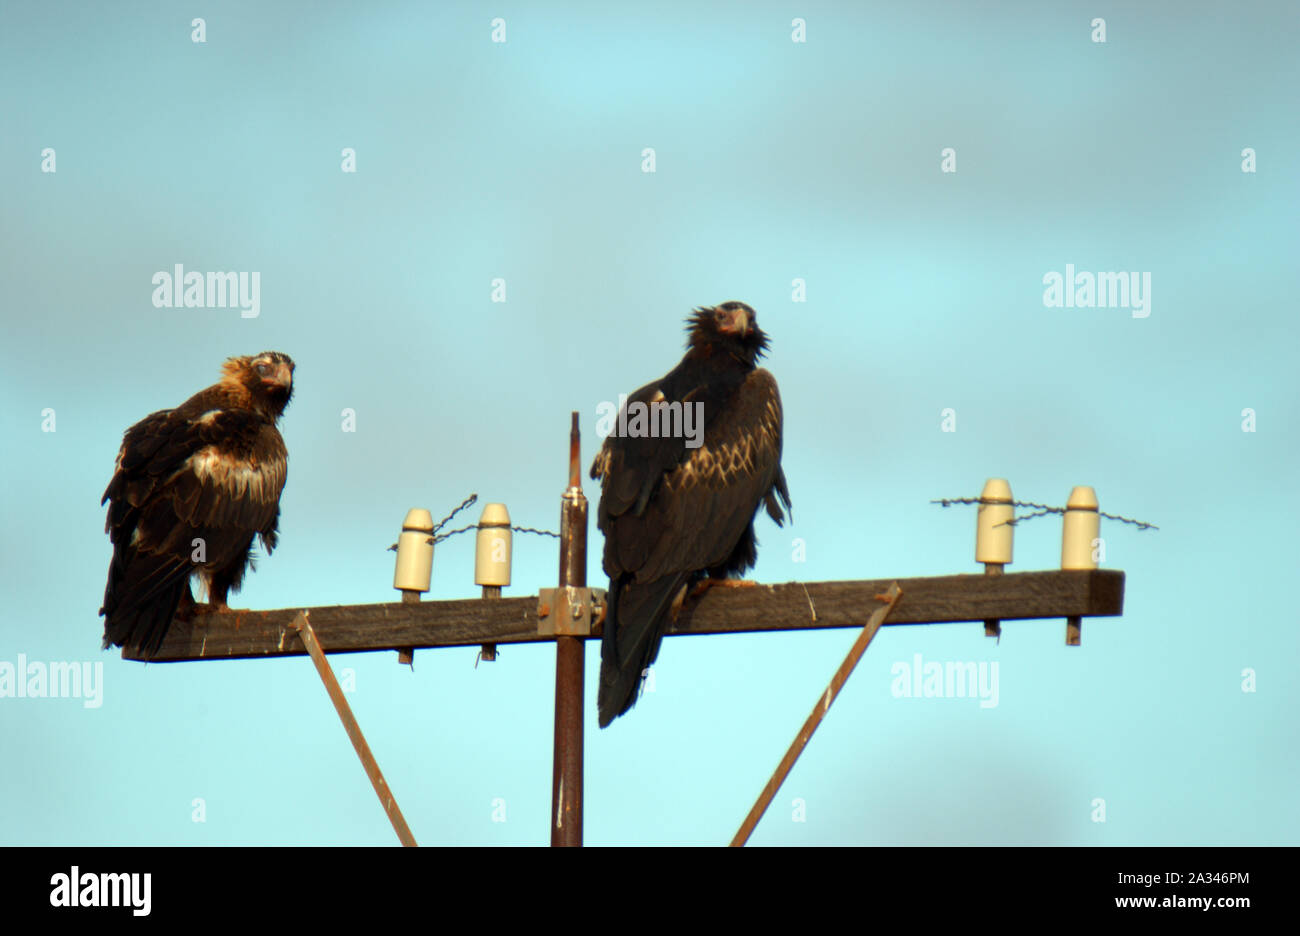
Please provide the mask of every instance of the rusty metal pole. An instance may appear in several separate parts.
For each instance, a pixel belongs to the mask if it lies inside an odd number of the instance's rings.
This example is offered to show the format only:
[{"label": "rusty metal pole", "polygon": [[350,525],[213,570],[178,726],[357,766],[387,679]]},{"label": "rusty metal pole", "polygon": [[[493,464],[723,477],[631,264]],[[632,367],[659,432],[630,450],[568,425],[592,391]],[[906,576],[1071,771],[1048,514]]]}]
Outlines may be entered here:
[{"label": "rusty metal pole", "polygon": [[[557,635],[554,754],[551,835],[551,846],[581,846],[583,813],[583,717],[585,638]],[[563,494],[560,539],[559,586],[586,587],[587,502],[581,488],[579,414],[573,411],[570,438],[569,485]]]}]

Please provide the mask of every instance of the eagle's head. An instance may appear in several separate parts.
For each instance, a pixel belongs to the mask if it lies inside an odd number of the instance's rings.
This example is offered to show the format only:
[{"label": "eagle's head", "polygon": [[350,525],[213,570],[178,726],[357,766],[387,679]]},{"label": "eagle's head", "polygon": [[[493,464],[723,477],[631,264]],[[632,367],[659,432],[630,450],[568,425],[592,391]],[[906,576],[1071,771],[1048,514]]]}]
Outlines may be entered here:
[{"label": "eagle's head", "polygon": [[255,406],[266,411],[273,417],[278,417],[288,404],[292,395],[294,363],[290,357],[282,352],[267,351],[257,355],[231,358],[223,364],[223,382],[236,385],[248,394]]},{"label": "eagle's head", "polygon": [[744,363],[752,366],[764,353],[769,345],[769,336],[758,327],[756,313],[748,304],[736,301],[729,301],[713,307],[702,307],[695,310],[687,320],[688,344],[693,349],[728,352]]}]

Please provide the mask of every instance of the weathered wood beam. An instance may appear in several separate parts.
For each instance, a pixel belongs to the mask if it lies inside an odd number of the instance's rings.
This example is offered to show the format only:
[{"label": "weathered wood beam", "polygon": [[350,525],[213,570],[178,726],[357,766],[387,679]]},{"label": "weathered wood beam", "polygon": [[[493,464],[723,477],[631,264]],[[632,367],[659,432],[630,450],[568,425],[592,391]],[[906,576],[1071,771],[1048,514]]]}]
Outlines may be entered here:
[{"label": "weathered wood beam", "polygon": [[[980,574],[881,580],[796,583],[737,588],[714,588],[686,603],[671,635],[737,633],[849,627],[862,627],[892,582],[897,581],[903,593],[885,626],[1041,618],[1119,616],[1123,610],[1124,572],[1115,570],[1015,572],[994,578]],[[538,635],[536,595],[487,601],[477,599],[309,608],[311,622],[321,643],[329,653],[550,641],[554,638]],[[300,608],[198,615],[190,622],[174,621],[154,662],[287,656],[306,653],[291,626]],[[123,652],[126,659],[141,659]]]},{"label": "weathered wood beam", "polygon": [[[1071,616],[1115,616],[1123,613],[1124,572],[1113,570],[1020,572],[993,577],[979,574],[866,581],[793,583],[740,589],[710,589],[695,604],[686,604],[672,633],[712,634],[831,627],[862,627],[877,606],[875,595],[884,594],[895,580],[904,594],[886,620],[885,626],[1041,618],[1054,619]],[[1086,610],[1067,612],[1072,607]]]}]

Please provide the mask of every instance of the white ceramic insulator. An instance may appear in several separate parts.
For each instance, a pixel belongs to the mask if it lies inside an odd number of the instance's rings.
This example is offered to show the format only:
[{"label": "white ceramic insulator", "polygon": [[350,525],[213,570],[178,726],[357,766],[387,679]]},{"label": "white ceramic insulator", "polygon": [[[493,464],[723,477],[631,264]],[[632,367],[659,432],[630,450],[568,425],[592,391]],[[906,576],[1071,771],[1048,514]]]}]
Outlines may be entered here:
[{"label": "white ceramic insulator", "polygon": [[1007,522],[1014,518],[1013,500],[1009,483],[1003,479],[989,479],[985,484],[978,509],[977,526],[976,561],[982,563],[1011,564],[1013,555],[1013,526]]},{"label": "white ceramic insulator", "polygon": [[1088,486],[1075,486],[1068,499],[1064,516],[1061,569],[1095,569],[1099,565],[1094,558],[1094,541],[1099,537],[1099,505],[1094,489]]},{"label": "white ceramic insulator", "polygon": [[475,584],[483,586],[509,586],[511,579],[512,541],[511,521],[506,506],[499,503],[490,503],[484,507],[477,532],[475,566]]},{"label": "white ceramic insulator", "polygon": [[399,539],[393,585],[396,590],[426,592],[430,589],[434,545],[432,541],[434,524],[430,511],[422,509],[411,509],[407,513]]}]

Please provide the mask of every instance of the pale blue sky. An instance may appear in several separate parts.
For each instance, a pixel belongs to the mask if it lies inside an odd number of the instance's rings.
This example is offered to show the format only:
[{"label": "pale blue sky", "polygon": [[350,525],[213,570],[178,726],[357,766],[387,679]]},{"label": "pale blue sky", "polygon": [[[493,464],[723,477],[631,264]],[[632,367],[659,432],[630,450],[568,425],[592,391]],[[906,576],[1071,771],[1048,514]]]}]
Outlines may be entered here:
[{"label": "pale blue sky", "polygon": [[[930,506],[931,498],[977,494],[987,476],[1005,476],[1021,498],[1062,504],[1073,484],[1095,485],[1103,509],[1159,523],[1155,534],[1107,524],[1107,566],[1129,573],[1125,616],[1085,623],[1082,648],[1064,647],[1064,621],[1009,623],[999,646],[977,624],[886,629],[876,640],[753,839],[755,844],[988,843],[1292,843],[1300,837],[1294,555],[1297,406],[1295,288],[1300,13],[1293,4],[677,3],[623,10],[606,4],[56,4],[7,2],[0,10],[0,436],[7,440],[0,498],[0,660],[103,661],[104,701],[0,699],[0,843],[387,844],[395,839],[308,659],[143,666],[100,651],[99,606],[109,554],[99,502],[124,428],[213,382],[223,357],[278,348],[297,360],[296,395],[282,425],[291,456],[278,548],[234,602],[256,608],[393,601],[391,544],[410,506],[443,514],[471,491],[508,504],[516,523],[555,528],[565,477],[569,410],[581,410],[587,463],[599,405],[666,372],[681,356],[681,322],[692,306],[739,298],[757,308],[783,395],[794,528],[758,521],[760,581],[823,580],[973,573],[973,511]],[[855,636],[836,632],[666,640],[653,693],[605,732],[595,729],[596,645],[588,650],[587,843],[726,843]],[[473,668],[474,650],[418,652],[413,673],[384,653],[335,658],[355,671],[354,710],[418,840],[427,844],[540,844],[548,841],[554,652],[505,646],[498,663]],[[151,275],[180,263],[188,269],[260,271],[261,311],[153,308]],[[1066,267],[1152,273],[1152,311],[1044,308],[1042,276]],[[999,662],[999,701],[893,698],[892,664],[923,660]],[[472,597],[472,540],[463,536],[438,547],[432,598]],[[517,538],[512,595],[555,584],[554,541]],[[1060,521],[1042,518],[1018,530],[1014,571],[1058,565]],[[589,579],[599,582],[600,539],[592,525]],[[207,18],[207,43],[190,42],[192,16]],[[807,43],[789,41],[794,16],[807,19]],[[940,172],[942,148],[957,149],[957,173]],[[492,278],[507,280],[508,302],[490,302]],[[358,172],[340,172],[342,148],[356,149]],[[489,41],[495,16],[507,19],[507,43]],[[1257,150],[1258,173],[1240,171],[1243,148]],[[790,302],[793,278],[807,280],[807,303]],[[1089,40],[1095,16],[1106,18],[1107,43]],[[642,148],[656,149],[657,172],[641,173]],[[43,148],[56,149],[57,173],[41,173]],[[340,431],[342,409],[357,411],[357,432]],[[957,411],[957,432],[939,431],[945,407]],[[1240,431],[1245,407],[1257,411],[1258,432]],[[1257,670],[1258,692],[1242,693],[1244,668]],[[792,562],[792,538],[806,540],[807,562]],[[43,409],[56,410],[57,432],[41,432]],[[193,799],[206,800],[207,822],[191,822]]]}]

